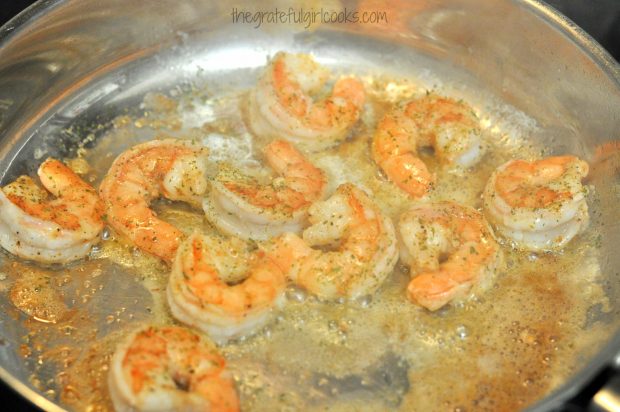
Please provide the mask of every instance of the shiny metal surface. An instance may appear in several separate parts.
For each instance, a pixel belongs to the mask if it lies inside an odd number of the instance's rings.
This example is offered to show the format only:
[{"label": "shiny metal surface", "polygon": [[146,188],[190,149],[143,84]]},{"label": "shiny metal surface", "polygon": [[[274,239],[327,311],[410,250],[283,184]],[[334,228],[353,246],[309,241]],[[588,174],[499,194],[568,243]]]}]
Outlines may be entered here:
[{"label": "shiny metal surface", "polygon": [[[147,91],[164,90],[197,82],[224,82],[231,79],[251,86],[253,78],[233,76],[235,71],[263,66],[266,57],[281,49],[311,52],[327,65],[371,71],[381,69],[392,73],[417,75],[423,69],[440,79],[450,79],[456,89],[480,102],[490,95],[532,116],[538,124],[531,137],[551,147],[554,153],[573,152],[593,162],[597,146],[617,139],[620,128],[620,69],[612,58],[579,29],[538,1],[435,0],[409,3],[396,0],[380,5],[392,21],[387,28],[369,24],[329,24],[306,30],[302,25],[264,24],[258,30],[249,24],[232,24],[230,2],[160,0],[148,2],[129,2],[122,0],[41,1],[0,29],[0,182],[5,183],[23,172],[32,172],[44,155],[63,156],[73,154],[84,135],[67,132],[72,127],[97,134],[93,124],[102,124],[138,102]],[[620,344],[617,328],[620,321],[620,254],[613,253],[620,238],[618,203],[619,175],[608,159],[593,164],[593,182],[601,200],[602,219],[606,222],[602,235],[603,258],[601,265],[612,307],[609,313],[592,315],[609,326],[609,339],[579,361],[584,366],[564,385],[531,409],[546,410],[556,407],[616,355]],[[0,346],[0,378],[44,410],[62,410],[39,393],[28,380],[29,373],[16,348],[23,331],[14,319],[5,318],[0,321],[0,336],[10,344]],[[237,1],[234,7],[247,10],[269,10],[271,4]],[[361,2],[343,1],[343,7],[357,9]],[[10,304],[3,294],[0,307]],[[101,305],[114,295],[101,296]]]},{"label": "shiny metal surface", "polygon": [[620,376],[616,375],[602,388],[595,394],[588,408],[588,412],[612,412],[620,410]]}]

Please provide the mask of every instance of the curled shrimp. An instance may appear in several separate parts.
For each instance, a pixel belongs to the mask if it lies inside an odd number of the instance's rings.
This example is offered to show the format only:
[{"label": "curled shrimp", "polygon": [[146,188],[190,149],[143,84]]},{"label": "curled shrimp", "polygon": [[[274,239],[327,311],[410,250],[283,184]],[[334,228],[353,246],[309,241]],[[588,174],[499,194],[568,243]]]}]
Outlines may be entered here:
[{"label": "curled shrimp", "polygon": [[428,95],[422,98],[411,101],[387,114],[378,124],[371,146],[372,157],[393,183],[413,197],[423,197],[431,188],[435,178],[417,154],[418,147],[433,147],[436,156],[443,164],[459,168],[469,167],[478,162],[485,151],[481,139],[481,133],[477,119],[471,108],[462,102],[434,95]]},{"label": "curled shrimp", "polygon": [[[323,299],[337,299],[342,298],[353,299],[372,294],[376,291],[391,272],[398,258],[398,253],[394,228],[390,219],[382,214],[379,209],[364,192],[348,182],[338,187],[335,194],[325,201],[316,202],[310,207],[309,216],[310,226],[303,231],[303,240],[292,234],[288,234],[284,241],[299,257],[289,272],[293,281]],[[330,247],[334,250],[321,251],[311,247]]]},{"label": "curled shrimp", "polygon": [[[95,189],[86,183],[69,168],[58,160],[48,159],[38,168],[38,175],[44,189],[40,188],[29,176],[22,176],[0,190],[0,245],[8,251],[20,257],[46,263],[66,263],[85,257],[93,245],[99,241],[99,235],[103,228],[103,205]],[[49,192],[55,197],[50,198]]]},{"label": "curled shrimp", "polygon": [[225,263],[221,252],[234,249],[229,239],[195,233],[179,246],[167,287],[167,297],[173,316],[186,324],[197,327],[218,342],[224,342],[230,339],[246,336],[265,324],[269,319],[269,315],[283,303],[283,294],[286,284],[286,275],[294,258],[289,249],[284,249],[276,238],[268,253],[259,249],[252,253],[244,253],[236,260],[245,272],[245,279],[239,281],[238,274],[233,275],[237,278],[235,284],[230,284],[230,273],[223,273],[231,263],[230,257]]},{"label": "curled shrimp", "polygon": [[451,301],[463,299],[473,291],[486,289],[502,261],[501,251],[493,236],[490,228],[482,215],[474,209],[451,202],[440,202],[414,206],[400,217],[398,231],[401,244],[401,260],[409,265],[413,277],[407,288],[408,299],[432,311],[437,310]]},{"label": "curled shrimp", "polygon": [[211,342],[202,336],[183,327],[169,326],[163,327],[149,326],[140,329],[130,335],[117,349],[111,360],[108,382],[109,391],[116,412],[142,411],[195,411],[234,412],[239,410],[239,402],[232,377],[226,369],[226,362]]},{"label": "curled shrimp", "polygon": [[267,184],[262,184],[255,179],[228,168],[222,168],[212,183],[210,193],[203,201],[203,208],[208,220],[224,233],[245,239],[264,240],[285,232],[300,232],[306,219],[308,207],[322,196],[326,182],[323,172],[312,164],[288,142],[283,140],[275,140],[265,147],[263,152],[267,163],[277,175]]},{"label": "curled shrimp", "polygon": [[291,142],[301,149],[317,151],[333,146],[345,139],[349,131],[358,119],[365,99],[365,91],[361,82],[352,78],[342,78],[335,83],[330,96],[320,101],[314,101],[311,95],[319,92],[329,78],[329,72],[314,61],[311,56],[303,54],[292,54],[281,52],[274,56],[250,97],[249,106],[250,127],[258,136],[270,138],[281,138]]},{"label": "curled shrimp", "polygon": [[559,249],[563,247],[575,236],[586,228],[589,221],[586,197],[586,190],[581,181],[588,175],[589,165],[575,156],[558,156],[530,162],[522,160],[512,160],[501,166],[492,174],[485,188],[483,196],[485,213],[489,220],[501,235],[512,241],[515,246],[522,249],[535,251]]},{"label": "curled shrimp", "polygon": [[183,201],[200,208],[202,197],[207,188],[206,174],[206,149],[189,141],[170,139],[145,142],[135,146],[120,155],[114,162],[100,185],[100,194],[105,204],[108,221],[113,228],[127,237],[139,248],[168,262],[172,261],[179,243],[183,236],[182,232],[170,224],[159,219],[149,205],[151,201],[161,196],[171,200]]}]

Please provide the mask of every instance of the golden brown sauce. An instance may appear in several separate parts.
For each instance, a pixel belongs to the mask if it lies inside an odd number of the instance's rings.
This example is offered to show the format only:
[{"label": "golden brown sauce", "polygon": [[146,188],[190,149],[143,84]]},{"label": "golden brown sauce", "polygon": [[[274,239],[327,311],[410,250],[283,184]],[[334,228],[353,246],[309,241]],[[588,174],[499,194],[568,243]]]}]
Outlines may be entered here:
[{"label": "golden brown sauce", "polygon": [[53,280],[50,275],[42,271],[15,262],[12,266],[12,270],[19,271],[20,277],[15,280],[9,292],[9,297],[13,305],[32,318],[44,323],[56,323],[66,318],[69,311],[58,292],[53,286]]},{"label": "golden brown sauce", "polygon": [[[594,227],[587,230],[561,253],[536,255],[516,252],[504,245],[506,269],[496,275],[493,287],[482,295],[432,313],[411,304],[404,295],[409,273],[400,264],[372,299],[348,303],[323,303],[291,287],[284,309],[257,335],[221,347],[237,382],[243,410],[368,410],[510,410],[527,406],[561,383],[576,367],[576,358],[597,347],[591,343],[607,337],[609,332],[599,324],[584,330],[589,309],[596,305],[608,312],[607,296],[596,281],[600,277]],[[32,373],[32,383],[50,397],[78,410],[101,411],[111,410],[106,381],[109,359],[120,339],[141,322],[173,323],[164,298],[169,268],[153,257],[147,256],[107,229],[103,241],[91,254],[91,259],[63,269],[41,269],[6,258],[0,272],[8,274],[9,296],[16,310],[8,315],[23,320],[27,331],[20,349]],[[79,151],[81,157],[68,163],[96,186],[118,153],[138,142],[161,134],[200,139],[211,149],[211,158],[255,171],[261,168],[260,157],[242,123],[243,93],[203,100],[191,94],[174,99],[160,95],[148,95],[144,100],[145,112],[138,116],[121,116],[93,149]],[[376,121],[394,103],[424,91],[407,81],[368,77],[369,104],[352,138],[335,149],[309,156],[313,162],[327,172],[330,190],[348,180],[368,190],[384,212],[394,219],[413,202],[380,174],[369,155],[369,143]],[[513,157],[530,159],[541,155],[541,149],[503,129],[507,121],[480,112],[489,149],[481,163],[462,174],[441,170],[431,153],[421,154],[438,179],[430,200],[450,199],[479,209],[481,192],[493,169]],[[174,202],[160,201],[152,206],[159,215],[188,234],[197,229],[213,233],[201,211]],[[376,375],[386,367],[394,367],[384,355],[398,359],[406,378],[389,386],[376,381]],[[200,104],[208,106],[211,120],[186,127],[200,116]]]}]

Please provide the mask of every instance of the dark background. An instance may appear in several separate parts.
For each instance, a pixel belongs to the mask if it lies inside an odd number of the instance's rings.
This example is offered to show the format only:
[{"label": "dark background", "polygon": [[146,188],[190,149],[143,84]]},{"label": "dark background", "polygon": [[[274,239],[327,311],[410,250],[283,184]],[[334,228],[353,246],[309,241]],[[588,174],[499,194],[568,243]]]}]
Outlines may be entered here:
[{"label": "dark background", "polygon": [[[620,62],[620,0],[547,0],[546,2],[567,16],[597,40],[616,60]],[[8,388],[0,383],[0,410],[31,412],[38,410],[24,402]],[[0,0],[0,26],[35,1],[29,0]],[[605,371],[590,387],[585,389],[584,394],[573,400],[572,404],[566,406],[566,411],[582,411],[588,400],[609,373]]]}]

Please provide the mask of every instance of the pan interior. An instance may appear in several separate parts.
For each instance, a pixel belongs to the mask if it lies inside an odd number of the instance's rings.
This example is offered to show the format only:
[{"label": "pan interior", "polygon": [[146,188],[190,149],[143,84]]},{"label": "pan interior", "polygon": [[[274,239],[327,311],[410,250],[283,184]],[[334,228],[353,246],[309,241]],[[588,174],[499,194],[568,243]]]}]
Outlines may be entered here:
[{"label": "pan interior", "polygon": [[[368,328],[359,320],[377,304],[337,305],[324,312],[322,303],[289,290],[289,313],[253,339],[224,348],[241,383],[241,396],[250,408],[269,410],[273,405],[317,410],[336,401],[343,410],[410,408],[415,394],[444,391],[445,377],[454,368],[464,368],[461,380],[479,379],[479,388],[469,399],[474,405],[446,399],[452,409],[524,407],[556,388],[585,365],[617,331],[618,258],[611,252],[617,235],[618,157],[613,152],[613,126],[618,126],[612,103],[619,100],[617,88],[611,91],[595,122],[590,101],[600,102],[606,80],[587,72],[581,84],[565,84],[574,73],[567,67],[560,80],[523,61],[511,71],[504,67],[509,61],[500,33],[495,40],[482,40],[488,29],[476,29],[483,23],[498,25],[493,19],[502,7],[491,10],[482,5],[477,20],[463,20],[474,7],[458,2],[438,2],[399,18],[411,23],[392,35],[378,36],[366,27],[285,31],[274,26],[263,29],[213,23],[217,30],[171,31],[158,48],[100,72],[32,115],[32,124],[10,127],[16,137],[4,136],[0,169],[3,185],[24,173],[32,175],[44,158],[83,159],[91,169],[85,175],[96,186],[116,155],[135,143],[166,135],[203,139],[233,135],[236,148],[251,157],[247,133],[234,126],[242,123],[244,93],[253,86],[268,57],[280,50],[309,53],[337,73],[359,75],[387,101],[430,90],[466,100],[481,118],[487,138],[506,145],[509,157],[572,153],[591,163],[590,189],[591,227],[577,247],[560,257],[509,255],[507,273],[500,274],[498,286],[479,302],[435,314],[417,313],[409,326],[384,319],[383,330]],[[9,373],[64,407],[81,409],[90,404],[110,406],[104,388],[108,356],[121,335],[141,321],[170,321],[161,291],[165,284],[165,267],[127,246],[117,246],[95,249],[90,260],[67,267],[41,268],[0,254],[3,321],[0,325],[0,363]],[[181,205],[156,205],[179,225],[209,227]],[[313,337],[290,339],[290,325],[298,331],[312,331],[318,347],[305,346]],[[387,300],[407,278],[398,268],[392,288],[382,292]],[[297,364],[283,360],[295,354],[322,361]],[[556,67],[578,52],[557,49]],[[517,394],[509,400],[488,395],[507,387]],[[290,346],[269,349],[265,341],[286,339]],[[513,12],[508,24],[518,24],[523,10]],[[21,73],[29,81],[34,74],[34,63]],[[513,340],[505,349],[495,345],[510,335]],[[511,264],[522,269],[518,277],[509,275]],[[469,33],[469,52],[458,34]],[[516,292],[530,288],[532,301]],[[379,382],[383,374],[393,381],[393,386]],[[523,356],[526,363],[501,362]],[[511,53],[525,53],[518,42]],[[18,76],[5,65],[1,73]],[[470,358],[460,363],[453,360],[464,354]],[[47,305],[31,305],[43,296]],[[533,308],[546,309],[546,313],[531,314]],[[437,359],[427,354],[447,351]],[[510,305],[501,303],[513,292]],[[370,341],[382,343],[366,346],[355,346]],[[327,369],[334,358],[342,362]],[[514,365],[513,371],[496,369]],[[367,330],[364,340],[355,336]]]}]

